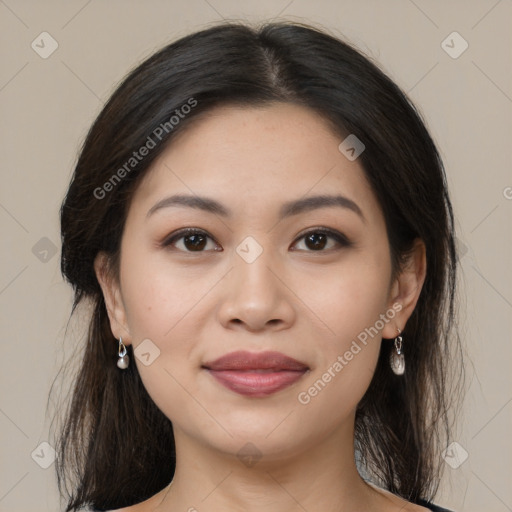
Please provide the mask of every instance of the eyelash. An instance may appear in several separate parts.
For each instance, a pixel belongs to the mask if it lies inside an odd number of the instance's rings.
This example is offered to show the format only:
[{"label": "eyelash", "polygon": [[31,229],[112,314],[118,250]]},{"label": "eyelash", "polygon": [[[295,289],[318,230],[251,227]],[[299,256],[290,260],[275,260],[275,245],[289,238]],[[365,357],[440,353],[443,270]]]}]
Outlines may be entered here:
[{"label": "eyelash", "polygon": [[[299,235],[294,244],[312,234],[324,234],[333,239],[339,244],[338,249],[351,247],[353,244],[347,237],[338,231],[327,228],[319,227],[310,229],[306,232]],[[172,234],[163,241],[161,245],[163,247],[168,247],[185,236],[198,235],[202,235],[212,240],[216,243],[215,239],[206,232],[197,228],[184,228]],[[317,251],[313,250],[308,250],[304,252],[314,253],[329,252],[337,248],[330,248],[328,249],[322,249]],[[190,254],[207,252],[209,251],[190,251],[186,250],[181,252],[192,253]]]}]

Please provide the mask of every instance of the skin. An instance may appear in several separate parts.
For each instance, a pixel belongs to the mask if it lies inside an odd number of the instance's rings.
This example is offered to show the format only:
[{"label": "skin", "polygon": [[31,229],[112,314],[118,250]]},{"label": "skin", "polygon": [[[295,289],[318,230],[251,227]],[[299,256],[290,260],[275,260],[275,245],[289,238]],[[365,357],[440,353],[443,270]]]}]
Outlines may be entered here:
[{"label": "skin", "polygon": [[[147,501],[122,510],[133,512],[225,510],[251,512],[326,511],[412,511],[427,510],[365,483],[356,470],[353,446],[355,411],[374,374],[381,342],[391,343],[399,328],[403,330],[417,302],[426,272],[424,244],[418,241],[404,270],[393,279],[387,234],[382,211],[357,159],[351,163],[338,149],[341,140],[317,113],[300,106],[279,103],[263,107],[219,107],[178,135],[145,176],[132,198],[122,238],[119,279],[108,273],[106,256],[100,252],[94,264],[103,290],[114,336],[135,347],[148,337],[161,353],[148,367],[134,359],[148,393],[174,425],[177,459],[174,483]],[[307,364],[310,369],[296,384],[264,398],[245,397],[221,386],[200,365],[235,350],[276,350]],[[350,347],[359,333],[370,327],[395,304],[402,308],[323,389],[306,404],[299,403],[298,394],[309,389]],[[279,209],[284,202],[321,194],[341,194],[358,204],[364,218],[349,209],[336,206],[318,208],[279,220]],[[159,200],[174,194],[208,196],[233,211],[231,218],[181,205],[161,208],[148,216],[148,212]],[[344,234],[352,243],[345,247],[329,237],[319,251],[302,236],[312,228],[329,228]],[[190,239],[180,238],[165,248],[161,242],[183,227],[194,227],[209,234],[202,251],[194,251]],[[250,235],[264,251],[249,264],[235,250]],[[262,458],[248,466],[236,454],[249,442]]]}]

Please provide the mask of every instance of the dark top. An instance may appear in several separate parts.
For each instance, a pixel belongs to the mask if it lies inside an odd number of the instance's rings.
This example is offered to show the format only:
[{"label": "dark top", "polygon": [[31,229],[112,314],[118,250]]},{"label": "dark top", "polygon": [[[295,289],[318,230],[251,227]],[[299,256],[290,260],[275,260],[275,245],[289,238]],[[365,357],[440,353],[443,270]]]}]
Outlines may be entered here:
[{"label": "dark top", "polygon": [[423,500],[421,500],[417,503],[421,506],[425,507],[434,512],[452,512],[447,509],[438,506]]},{"label": "dark top", "polygon": [[[449,510],[423,500],[420,500],[418,503],[419,505],[427,508],[433,512],[453,512]],[[92,509],[91,512],[104,512],[103,510],[97,509]],[[112,511],[110,512],[114,512],[116,511]],[[110,511],[105,511],[108,512]]]}]

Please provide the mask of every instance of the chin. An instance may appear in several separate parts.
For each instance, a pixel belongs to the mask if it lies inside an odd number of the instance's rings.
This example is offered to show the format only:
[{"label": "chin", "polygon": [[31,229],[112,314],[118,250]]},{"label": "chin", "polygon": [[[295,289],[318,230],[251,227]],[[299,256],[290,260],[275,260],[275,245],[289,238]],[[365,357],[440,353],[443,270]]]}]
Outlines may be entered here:
[{"label": "chin", "polygon": [[281,413],[278,417],[274,414],[266,419],[260,414],[257,422],[246,417],[237,422],[220,422],[232,436],[228,434],[221,428],[216,428],[214,432],[210,429],[211,435],[205,438],[203,433],[202,443],[220,451],[239,457],[264,457],[267,461],[287,458],[296,454],[309,443],[313,443],[324,435],[320,432],[312,432],[305,429],[303,424],[297,423],[292,413],[287,419],[287,414]]}]

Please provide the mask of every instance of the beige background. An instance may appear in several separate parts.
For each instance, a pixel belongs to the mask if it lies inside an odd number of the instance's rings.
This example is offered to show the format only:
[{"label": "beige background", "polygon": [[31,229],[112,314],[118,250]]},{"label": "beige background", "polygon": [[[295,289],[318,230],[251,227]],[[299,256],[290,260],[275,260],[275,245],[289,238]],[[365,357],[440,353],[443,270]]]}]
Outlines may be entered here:
[{"label": "beige background", "polygon": [[[503,512],[512,510],[512,439],[510,433],[512,409],[511,363],[512,293],[511,251],[512,185],[511,161],[512,121],[512,0],[430,0],[359,1],[355,0],[264,0],[256,2],[230,0],[146,1],[56,1],[0,0],[0,45],[1,164],[0,223],[2,232],[0,288],[1,340],[0,377],[0,428],[1,434],[0,511],[16,512],[59,511],[53,464],[47,470],[39,466],[51,464],[51,448],[39,444],[48,440],[47,392],[64,358],[70,355],[81,331],[76,325],[64,336],[71,303],[71,289],[60,279],[58,210],[80,145],[89,126],[120,79],[139,61],[168,42],[222,18],[241,18],[255,21],[277,17],[317,23],[345,36],[378,61],[420,107],[445,160],[457,221],[459,243],[463,249],[460,329],[468,355],[468,392],[460,432],[455,440],[470,455],[457,470],[447,465],[443,488],[436,502],[458,511]],[[470,44],[467,50],[455,59],[442,48],[442,41],[455,30]],[[45,30],[58,42],[58,49],[45,60],[31,48],[32,40],[42,46],[40,34]],[[460,40],[448,38],[452,53],[462,48]]]}]

